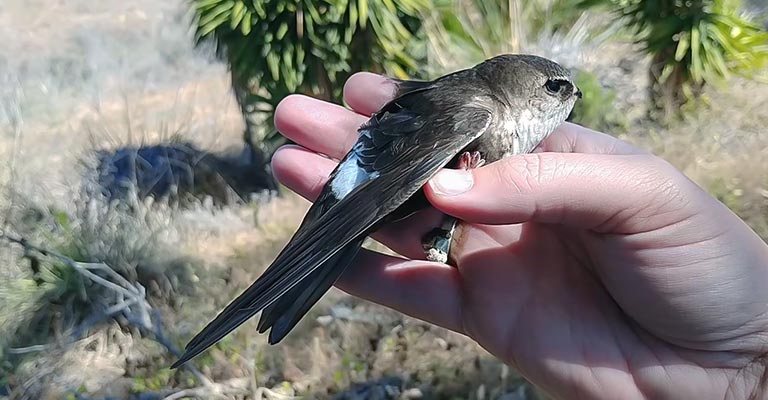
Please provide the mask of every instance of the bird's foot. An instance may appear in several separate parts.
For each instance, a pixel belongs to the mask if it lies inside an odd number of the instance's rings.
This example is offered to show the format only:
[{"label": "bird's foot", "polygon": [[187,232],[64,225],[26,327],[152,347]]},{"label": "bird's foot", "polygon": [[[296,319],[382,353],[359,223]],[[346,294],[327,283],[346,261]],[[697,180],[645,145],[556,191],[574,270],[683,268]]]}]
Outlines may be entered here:
[{"label": "bird's foot", "polygon": [[472,152],[464,152],[460,157],[458,163],[458,168],[465,170],[473,169],[482,167],[487,162],[482,157],[481,153],[477,151]]},{"label": "bird's foot", "polygon": [[[425,251],[426,260],[443,263],[448,263],[453,237],[458,222],[455,218],[445,215],[441,227],[432,230],[422,238],[422,245]],[[486,162],[483,158],[480,152],[475,151],[473,152],[463,152],[459,158],[458,168],[466,170],[482,167]]]},{"label": "bird's foot", "polygon": [[422,245],[425,251],[426,259],[430,261],[442,263],[447,263],[453,234],[452,230],[448,230],[440,228],[435,228],[424,236],[422,239]]}]

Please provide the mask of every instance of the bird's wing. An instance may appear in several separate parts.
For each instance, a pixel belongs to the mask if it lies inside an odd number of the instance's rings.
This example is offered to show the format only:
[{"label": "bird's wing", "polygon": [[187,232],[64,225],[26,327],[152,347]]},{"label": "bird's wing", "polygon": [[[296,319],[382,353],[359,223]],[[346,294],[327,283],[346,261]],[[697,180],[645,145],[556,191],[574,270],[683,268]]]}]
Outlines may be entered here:
[{"label": "bird's wing", "polygon": [[404,106],[410,101],[419,101],[418,96],[404,96],[392,101],[360,128],[360,138],[350,153],[357,157],[358,166],[366,172],[368,178],[343,195],[339,201],[303,229],[298,231],[264,274],[227,307],[187,345],[185,353],[172,367],[180,365],[215,343],[255,314],[275,301],[349,243],[366,234],[379,221],[398,207],[417,191],[441,168],[489,128],[492,120],[492,111],[478,104],[469,104],[448,110],[442,115],[426,118]]},{"label": "bird's wing", "polygon": [[[274,344],[283,339],[309,310],[330,288],[338,279],[357,254],[364,239],[362,237],[346,246],[318,267],[309,275],[262,311],[258,325],[258,332],[263,333],[272,328],[269,337],[269,343]],[[326,185],[316,200],[310,208],[297,231],[302,231],[333,206],[340,200],[334,193],[332,185]],[[393,79],[397,87],[396,98],[434,88],[434,83],[430,81],[405,80]],[[339,166],[331,175],[329,181],[332,182],[337,178]],[[360,167],[355,166],[359,171],[359,176],[365,178],[368,174]],[[407,134],[411,132],[406,129],[400,129],[400,134]],[[345,183],[351,187],[359,183],[353,181]],[[348,155],[339,165],[351,160]]]}]

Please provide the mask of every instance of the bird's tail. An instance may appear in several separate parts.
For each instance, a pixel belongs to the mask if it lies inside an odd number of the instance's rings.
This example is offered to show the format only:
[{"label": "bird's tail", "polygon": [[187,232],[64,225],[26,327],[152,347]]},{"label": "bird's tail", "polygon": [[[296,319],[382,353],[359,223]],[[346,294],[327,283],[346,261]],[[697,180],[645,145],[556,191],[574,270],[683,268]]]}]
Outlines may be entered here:
[{"label": "bird's tail", "polygon": [[303,280],[280,297],[276,302],[263,310],[258,326],[258,332],[262,333],[271,328],[269,339],[269,344],[275,344],[281,341],[295,326],[309,310],[330,288],[339,278],[355,257],[360,249],[365,237],[350,243],[320,266]]}]

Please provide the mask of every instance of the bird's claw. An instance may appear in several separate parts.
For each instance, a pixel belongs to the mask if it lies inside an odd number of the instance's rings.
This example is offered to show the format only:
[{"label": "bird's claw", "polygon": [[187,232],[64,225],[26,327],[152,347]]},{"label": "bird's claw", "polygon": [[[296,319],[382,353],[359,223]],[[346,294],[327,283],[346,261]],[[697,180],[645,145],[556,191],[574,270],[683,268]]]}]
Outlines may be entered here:
[{"label": "bird's claw", "polygon": [[487,162],[482,157],[481,153],[477,151],[472,152],[466,152],[462,153],[459,159],[458,164],[459,169],[468,170],[482,167]]},{"label": "bird's claw", "polygon": [[427,261],[435,262],[440,263],[447,264],[448,258],[448,254],[441,250],[434,248],[429,248],[426,253],[426,257]]},{"label": "bird's claw", "polygon": [[440,228],[435,228],[423,237],[422,241],[422,245],[425,251],[426,259],[430,261],[442,263],[447,263],[454,231]]}]

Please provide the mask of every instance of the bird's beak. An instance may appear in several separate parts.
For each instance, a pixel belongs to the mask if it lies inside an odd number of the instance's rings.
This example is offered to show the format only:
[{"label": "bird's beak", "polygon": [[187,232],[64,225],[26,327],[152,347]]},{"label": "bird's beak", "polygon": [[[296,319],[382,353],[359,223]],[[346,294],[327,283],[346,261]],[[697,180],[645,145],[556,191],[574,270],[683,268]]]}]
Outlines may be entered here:
[{"label": "bird's beak", "polygon": [[580,100],[582,97],[582,93],[575,85],[573,91],[573,95],[579,98]]}]

